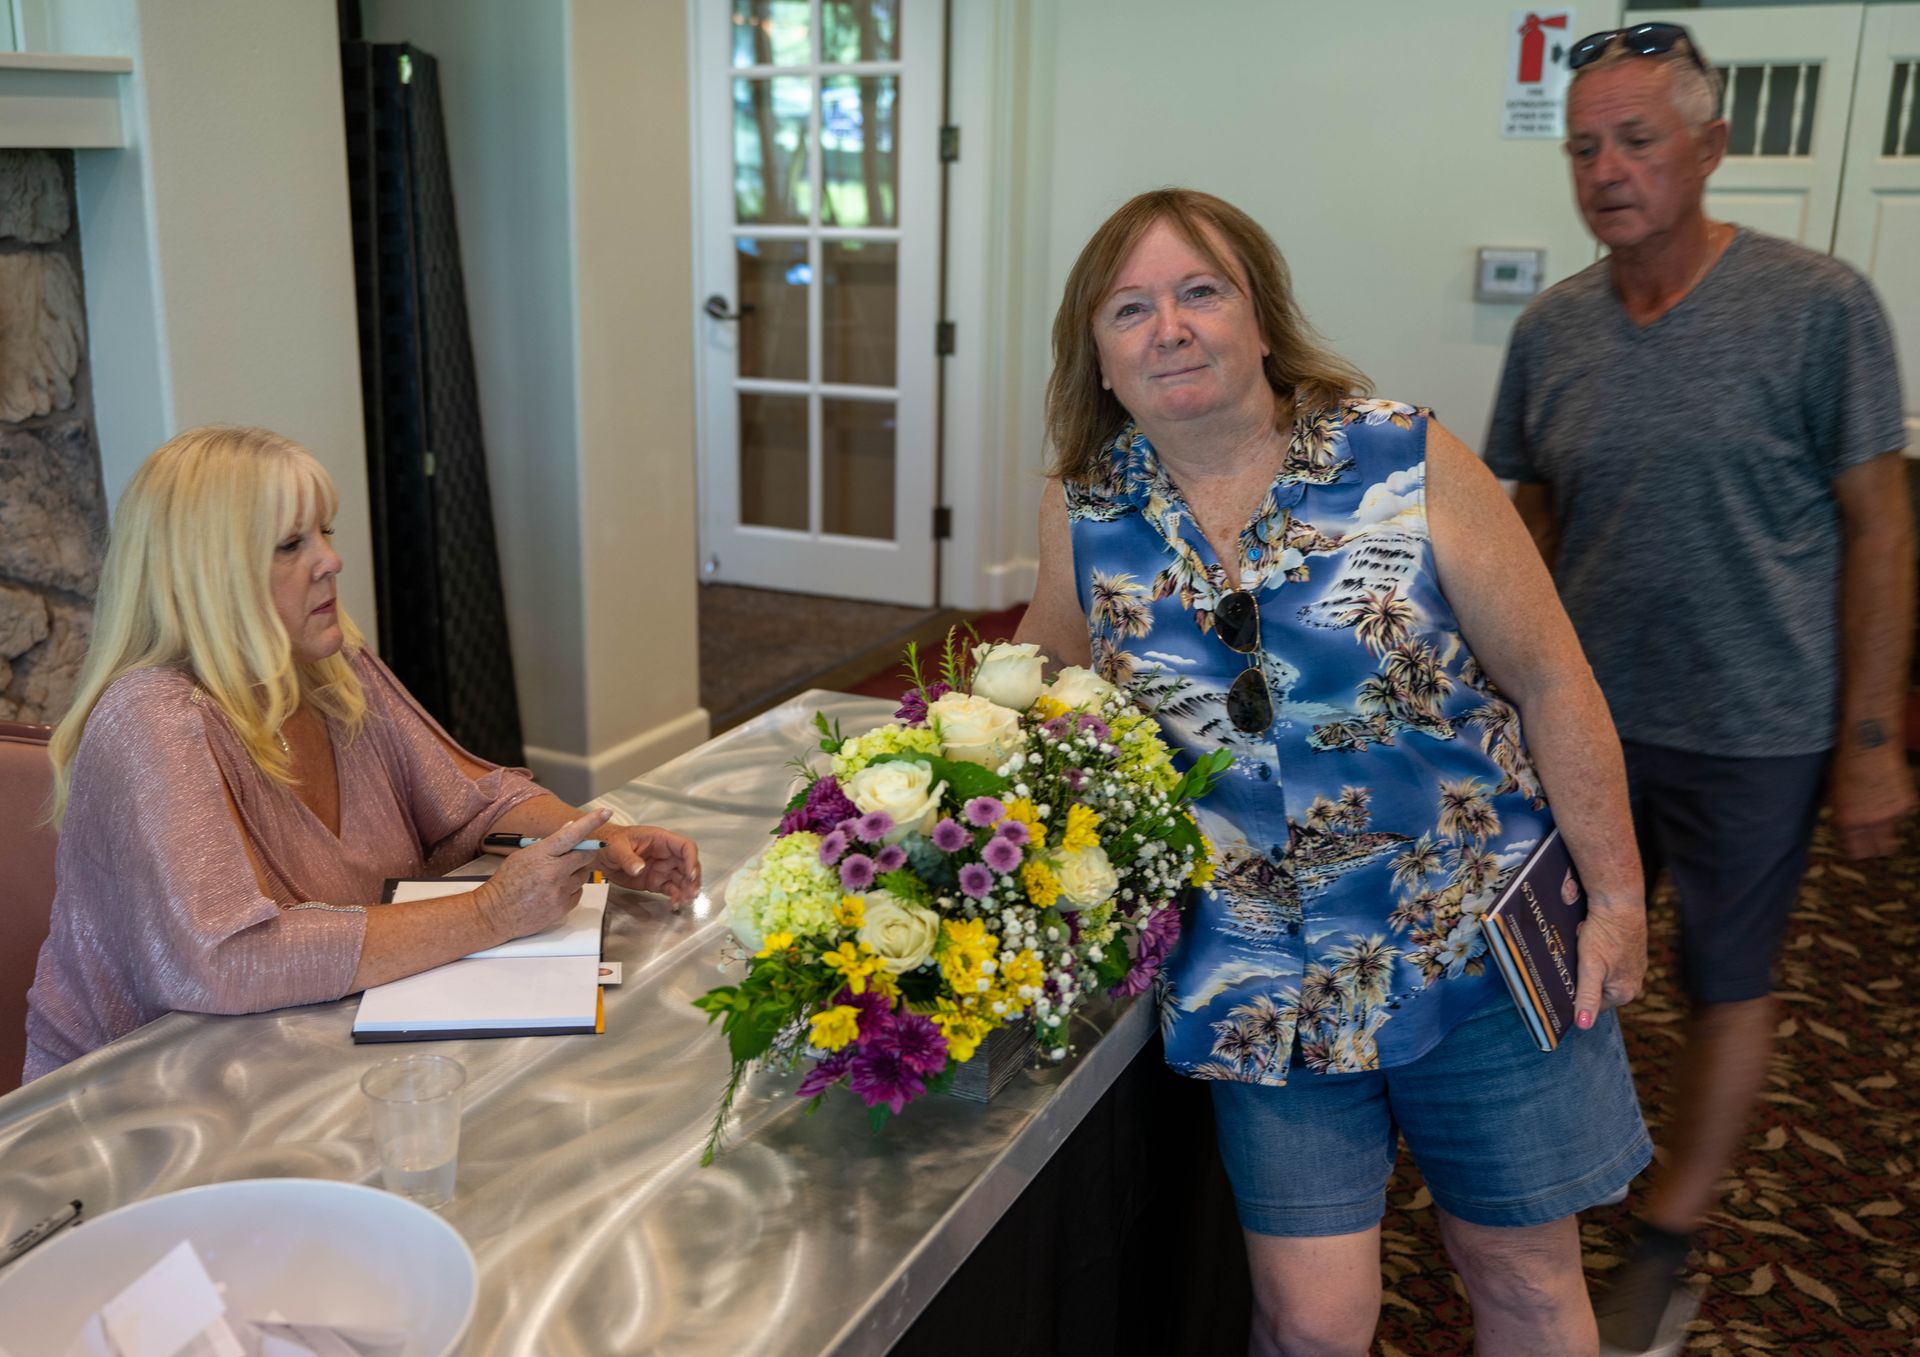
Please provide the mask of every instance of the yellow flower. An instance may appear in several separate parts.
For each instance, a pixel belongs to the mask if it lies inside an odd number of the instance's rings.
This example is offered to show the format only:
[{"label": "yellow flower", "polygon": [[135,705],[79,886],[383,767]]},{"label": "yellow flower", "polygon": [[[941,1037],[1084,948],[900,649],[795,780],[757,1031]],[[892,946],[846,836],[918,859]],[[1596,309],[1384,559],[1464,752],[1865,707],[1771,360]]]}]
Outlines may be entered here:
[{"label": "yellow flower", "polygon": [[1072,710],[1067,705],[1048,694],[1042,693],[1035,703],[1032,709],[1042,721],[1051,720],[1067,714]]},{"label": "yellow flower", "polygon": [[939,954],[940,969],[952,992],[964,1002],[977,997],[980,992],[980,982],[987,977],[981,969],[982,964],[997,954],[999,943],[998,937],[986,933],[984,921],[975,919],[962,921],[948,920],[941,925],[948,941]]},{"label": "yellow flower", "polygon": [[1038,814],[1034,804],[1029,798],[1018,798],[1005,803],[1005,813],[1001,822],[1016,820],[1025,825],[1029,832],[1030,844],[1034,847],[1045,846],[1045,826]]},{"label": "yellow flower", "polygon": [[835,1005],[813,1016],[810,1020],[811,1029],[810,1044],[819,1049],[830,1052],[839,1050],[857,1038],[859,1009],[851,1006]]},{"label": "yellow flower", "polygon": [[990,1025],[975,1014],[964,1011],[949,1001],[942,1000],[930,1018],[947,1039],[949,1059],[957,1063],[963,1063],[972,1058],[980,1042],[990,1029]]},{"label": "yellow flower", "polygon": [[1075,804],[1069,808],[1065,830],[1059,845],[1061,849],[1069,851],[1100,846],[1095,830],[1103,818],[1090,807],[1082,804]]},{"label": "yellow flower", "polygon": [[1021,879],[1034,906],[1041,909],[1051,908],[1060,895],[1059,883],[1053,871],[1044,862],[1030,857],[1021,869]]},{"label": "yellow flower", "polygon": [[844,894],[834,912],[835,921],[843,927],[851,929],[859,929],[864,922],[865,904],[864,896],[857,894]]},{"label": "yellow flower", "polygon": [[1200,839],[1200,851],[1187,877],[1188,884],[1195,886],[1204,886],[1212,880],[1215,874],[1216,867],[1214,846],[1198,828],[1196,822],[1195,827]]},{"label": "yellow flower", "polygon": [[865,993],[869,977],[882,968],[884,962],[862,943],[857,950],[854,943],[843,943],[836,949],[821,955],[820,960],[823,965],[840,975],[855,995]]},{"label": "yellow flower", "polygon": [[782,931],[769,935],[764,940],[763,948],[756,954],[756,959],[763,959],[790,948],[794,942],[794,934]]},{"label": "yellow flower", "polygon": [[1002,965],[1001,978],[1009,990],[1016,992],[1023,986],[1041,986],[1045,974],[1043,965],[1031,949],[1023,949],[1011,960]]}]

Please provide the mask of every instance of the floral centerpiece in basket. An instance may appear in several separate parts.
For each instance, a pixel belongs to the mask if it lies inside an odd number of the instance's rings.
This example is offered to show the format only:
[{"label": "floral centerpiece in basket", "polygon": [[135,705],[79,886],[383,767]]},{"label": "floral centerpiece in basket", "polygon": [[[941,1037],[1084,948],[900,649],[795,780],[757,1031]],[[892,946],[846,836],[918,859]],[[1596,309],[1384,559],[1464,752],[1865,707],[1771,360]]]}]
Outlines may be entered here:
[{"label": "floral centerpiece in basket", "polygon": [[875,1129],[924,1093],[946,1087],[992,1032],[1019,1022],[1032,1023],[1043,1058],[1059,1061],[1071,1053],[1070,1020],[1093,994],[1134,995],[1146,989],[1179,935],[1186,888],[1212,876],[1213,852],[1187,808],[1225,769],[1225,753],[1178,772],[1156,722],[1118,689],[1085,669],[1068,668],[1044,684],[1042,656],[1035,645],[964,645],[950,632],[934,678],[913,646],[907,652],[908,689],[894,721],[852,738],[816,714],[826,769],[798,761],[804,775],[770,846],[737,871],[725,889],[729,923],[748,954],[742,982],[713,989],[695,1002],[722,1024],[734,1063],[703,1161],[717,1152],[734,1096],[752,1062],[791,1066],[803,1053],[817,1058],[798,1086],[798,1097],[815,1100],[840,1083],[867,1104]]}]

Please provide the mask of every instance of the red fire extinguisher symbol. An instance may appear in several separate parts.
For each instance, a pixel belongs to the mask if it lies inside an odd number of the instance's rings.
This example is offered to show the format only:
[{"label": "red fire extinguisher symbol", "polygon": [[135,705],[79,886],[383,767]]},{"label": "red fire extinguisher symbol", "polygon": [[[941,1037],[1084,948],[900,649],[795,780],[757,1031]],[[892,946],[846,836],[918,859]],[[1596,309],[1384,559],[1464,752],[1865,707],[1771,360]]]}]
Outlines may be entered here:
[{"label": "red fire extinguisher symbol", "polygon": [[1536,84],[1542,82],[1546,43],[1546,28],[1566,29],[1569,24],[1569,15],[1562,13],[1545,18],[1529,12],[1519,32],[1521,36],[1521,49],[1517,81],[1523,84]]}]

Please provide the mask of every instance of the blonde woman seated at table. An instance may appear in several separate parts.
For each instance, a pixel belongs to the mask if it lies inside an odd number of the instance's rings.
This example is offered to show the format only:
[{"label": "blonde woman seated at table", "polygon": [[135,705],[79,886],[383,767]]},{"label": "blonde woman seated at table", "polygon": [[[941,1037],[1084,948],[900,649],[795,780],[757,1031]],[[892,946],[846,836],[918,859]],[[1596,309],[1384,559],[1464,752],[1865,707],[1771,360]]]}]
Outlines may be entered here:
[{"label": "blonde woman seated at table", "polygon": [[[569,911],[595,868],[618,884],[688,900],[699,887],[698,853],[687,839],[656,828],[606,825],[607,811],[584,814],[543,790],[523,771],[482,762],[457,746],[371,652],[336,600],[341,560],[329,542],[338,499],[328,475],[304,448],[263,429],[206,427],[184,432],[153,453],[134,478],[117,509],[97,602],[93,638],[69,713],[53,733],[53,820],[60,829],[56,898],[28,1004],[28,1081],[168,1012],[245,1013],[331,1000],[553,925]],[[442,873],[473,857],[489,830],[541,837],[540,843],[509,856],[489,882],[467,895],[374,908],[387,877]],[[571,850],[596,830],[606,843],[597,853]]]}]

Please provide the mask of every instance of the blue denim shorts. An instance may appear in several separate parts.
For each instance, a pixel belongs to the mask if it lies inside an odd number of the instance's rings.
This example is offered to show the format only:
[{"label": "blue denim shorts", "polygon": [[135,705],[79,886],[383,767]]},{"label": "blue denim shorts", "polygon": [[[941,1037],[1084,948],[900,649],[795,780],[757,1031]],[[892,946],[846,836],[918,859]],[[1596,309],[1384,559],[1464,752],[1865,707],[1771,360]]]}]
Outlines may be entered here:
[{"label": "blue denim shorts", "polygon": [[1466,1222],[1498,1228],[1540,1225],[1617,1197],[1651,1159],[1652,1147],[1642,1119],[1617,1020],[1608,1012],[1588,1032],[1570,1031],[1555,1052],[1538,1051],[1513,1006],[1503,997],[1448,1033],[1434,1049],[1408,1064],[1377,1071],[1323,1076],[1302,1071],[1279,1087],[1221,1081],[1212,1085],[1220,1148],[1244,1229],[1275,1236],[1330,1236],[1366,1231],[1381,1220],[1399,1141],[1403,1136],[1437,1205]]}]

